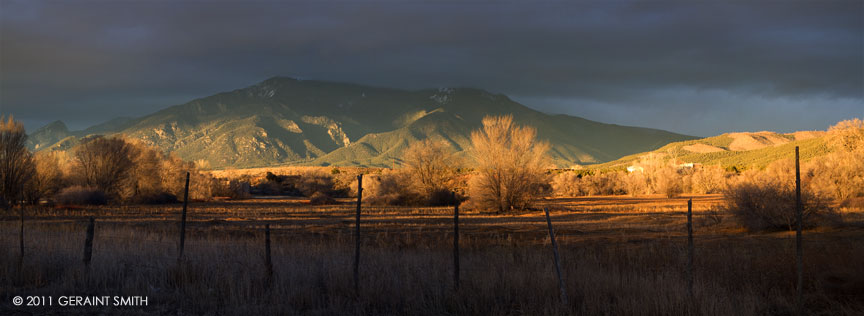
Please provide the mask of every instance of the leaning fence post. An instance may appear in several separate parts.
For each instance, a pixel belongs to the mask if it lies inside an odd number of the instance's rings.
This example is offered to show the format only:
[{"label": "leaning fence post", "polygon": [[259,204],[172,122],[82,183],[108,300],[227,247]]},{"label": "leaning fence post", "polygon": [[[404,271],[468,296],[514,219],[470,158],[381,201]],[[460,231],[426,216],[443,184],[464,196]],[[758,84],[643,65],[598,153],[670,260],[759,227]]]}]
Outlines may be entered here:
[{"label": "leaning fence post", "polygon": [[796,216],[797,220],[796,243],[797,278],[797,311],[798,315],[803,315],[803,252],[802,245],[803,207],[801,197],[801,183],[799,157],[799,147],[795,146],[795,165],[796,187]]},{"label": "leaning fence post", "polygon": [[548,228],[553,248],[554,258],[557,275],[558,279],[558,283],[560,292],[561,300],[564,305],[568,304],[567,300],[567,296],[564,282],[562,276],[558,248],[553,230],[549,213],[548,208],[544,208],[545,213],[547,221]]},{"label": "leaning fence post", "polygon": [[85,265],[89,267],[91,261],[92,253],[92,247],[94,236],[94,228],[95,224],[94,221],[94,217],[90,216],[89,221],[86,232],[86,236],[85,240],[84,249],[83,261]]},{"label": "leaning fence post", "polygon": [[687,272],[688,290],[688,294],[692,300],[693,294],[693,289],[694,277],[693,272],[694,250],[693,236],[692,209],[692,198],[688,200],[687,220],[688,242],[688,253]]},{"label": "leaning fence post", "polygon": [[452,194],[454,205],[454,243],[453,247],[454,271],[454,285],[456,290],[459,290],[460,282],[460,270],[459,247],[459,203],[456,198],[456,194],[454,191]]},{"label": "leaning fence post", "polygon": [[178,260],[179,262],[182,258],[184,250],[185,238],[186,218],[187,213],[188,197],[188,193],[190,177],[190,172],[186,172],[186,177],[184,193],[184,199],[181,218],[180,237],[179,252],[177,261]]},{"label": "leaning fence post", "polygon": [[356,209],[355,232],[355,258],[353,268],[353,273],[355,289],[355,292],[359,294],[359,271],[360,249],[361,242],[360,239],[360,218],[361,212],[362,190],[362,174],[357,176],[358,183],[357,192],[357,205]]},{"label": "leaning fence post", "polygon": [[266,223],[265,228],[265,254],[266,266],[268,278],[272,278],[273,270],[272,262],[271,257],[271,248],[270,229],[270,225]]}]

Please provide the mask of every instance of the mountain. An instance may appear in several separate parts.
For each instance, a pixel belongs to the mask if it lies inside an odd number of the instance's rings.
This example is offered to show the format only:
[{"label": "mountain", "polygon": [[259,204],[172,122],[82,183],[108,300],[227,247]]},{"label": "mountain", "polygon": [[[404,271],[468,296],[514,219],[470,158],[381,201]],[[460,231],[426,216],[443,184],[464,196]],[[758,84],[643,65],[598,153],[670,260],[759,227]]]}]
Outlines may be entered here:
[{"label": "mountain", "polygon": [[798,145],[802,161],[806,161],[826,154],[830,152],[825,136],[827,132],[821,131],[802,131],[791,133],[779,133],[764,131],[760,132],[749,132],[729,133],[706,138],[671,143],[653,151],[626,156],[610,162],[592,165],[591,169],[623,169],[637,162],[642,156],[652,153],[658,153],[682,163],[698,163],[706,165],[719,165],[726,168],[735,168],[739,170],[754,168],[763,168],[775,161],[794,157],[794,148]]},{"label": "mountain", "polygon": [[557,165],[588,164],[610,161],[626,155],[656,149],[670,142],[694,139],[689,136],[653,129],[606,124],[566,115],[549,115],[524,106],[503,95],[470,88],[448,89],[403,90],[342,83],[274,77],[253,86],[198,99],[137,118],[116,119],[81,131],[69,132],[61,122],[46,126],[31,135],[31,149],[67,148],[77,140],[91,134],[121,134],[175,153],[183,159],[207,162],[211,168],[268,166],[286,164],[388,166],[399,163],[402,151],[413,142],[429,138],[448,142],[454,151],[463,154],[470,145],[470,132],[480,127],[482,118],[487,115],[512,114],[516,122],[537,128],[539,138],[551,142],[550,156]]},{"label": "mountain", "polygon": [[29,135],[27,142],[28,147],[32,150],[40,150],[57,143],[66,138],[73,135],[72,134],[64,123],[58,120],[48,124],[38,129]]}]

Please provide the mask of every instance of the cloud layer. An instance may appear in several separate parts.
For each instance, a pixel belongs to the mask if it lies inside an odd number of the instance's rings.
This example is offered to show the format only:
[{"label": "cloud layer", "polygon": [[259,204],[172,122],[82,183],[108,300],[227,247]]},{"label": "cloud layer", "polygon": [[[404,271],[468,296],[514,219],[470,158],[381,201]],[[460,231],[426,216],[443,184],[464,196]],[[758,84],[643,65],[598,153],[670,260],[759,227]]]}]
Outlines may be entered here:
[{"label": "cloud layer", "polygon": [[697,135],[710,135],[733,130],[778,130],[823,129],[835,121],[864,114],[864,4],[859,1],[797,2],[775,1],[746,2],[664,1],[635,2],[627,1],[563,3],[436,2],[312,3],[232,2],[65,2],[0,1],[0,108],[25,121],[30,129],[59,118],[77,129],[118,116],[141,115],[195,98],[252,84],[275,75],[350,82],[412,89],[469,86],[506,94],[542,111],[570,114],[607,122],[655,127]]}]

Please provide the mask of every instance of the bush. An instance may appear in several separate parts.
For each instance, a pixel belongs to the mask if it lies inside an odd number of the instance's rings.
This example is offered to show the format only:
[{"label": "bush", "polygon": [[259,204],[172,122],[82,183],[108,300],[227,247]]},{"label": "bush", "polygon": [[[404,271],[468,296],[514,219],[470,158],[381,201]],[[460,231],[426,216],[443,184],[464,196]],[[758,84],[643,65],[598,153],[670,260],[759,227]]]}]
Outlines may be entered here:
[{"label": "bush", "polygon": [[310,172],[300,176],[297,182],[294,184],[299,191],[305,196],[310,197],[316,193],[323,193],[329,195],[336,193],[334,188],[335,184],[332,176],[326,173]]},{"label": "bush", "polygon": [[653,193],[662,194],[670,198],[677,196],[683,192],[682,176],[673,168],[667,167],[655,170],[653,186],[655,192]]},{"label": "bush", "polygon": [[567,171],[565,172],[559,173],[552,176],[551,184],[553,195],[561,197],[569,197],[582,196],[587,194],[582,189],[582,175],[574,172]]},{"label": "bush", "polygon": [[452,155],[450,147],[446,141],[434,141],[427,139],[423,141],[413,143],[403,154],[404,171],[407,175],[406,180],[411,180],[406,183],[415,193],[428,197],[426,205],[447,205],[452,198],[445,197],[441,194],[446,194],[455,189],[457,174],[456,166],[461,163]]},{"label": "bush", "polygon": [[[412,191],[405,185],[407,176],[402,173],[394,171],[385,171],[380,174],[371,174],[363,177],[363,202],[373,205],[398,205],[402,206],[411,205],[421,205],[425,202],[422,196]],[[352,186],[356,189],[356,179]]]},{"label": "bush", "polygon": [[73,186],[61,190],[55,197],[56,203],[64,205],[103,205],[107,203],[108,199],[105,193],[93,187]]},{"label": "bush", "polygon": [[718,225],[722,223],[725,211],[722,206],[715,205],[710,208],[704,212],[701,216],[696,219],[697,226],[702,227],[706,227]]},{"label": "bush", "polygon": [[726,187],[726,174],[725,170],[718,166],[707,166],[694,169],[689,176],[690,192],[698,194],[704,194],[721,193]]},{"label": "bush", "polygon": [[427,199],[425,205],[430,206],[445,206],[452,205],[456,204],[461,201],[460,197],[458,195],[454,195],[453,191],[445,189],[439,189],[432,192]]},{"label": "bush", "polygon": [[250,191],[251,187],[248,181],[232,180],[220,179],[213,182],[213,189],[212,187],[213,196],[226,197],[233,199],[246,199],[251,197]]},{"label": "bush", "polygon": [[166,192],[147,192],[145,193],[140,193],[132,198],[132,202],[138,204],[148,204],[152,205],[157,204],[169,204],[178,203],[179,201],[176,195]]},{"label": "bush", "polygon": [[626,182],[623,173],[619,172],[605,172],[583,177],[588,195],[617,195],[626,194]]},{"label": "bush", "polygon": [[[725,191],[726,204],[725,209],[733,215],[741,225],[751,231],[784,230],[792,230],[796,228],[796,200],[794,188],[782,185],[778,182],[766,181],[761,183],[749,181],[745,181],[732,186]],[[803,191],[802,196],[804,228],[822,225],[839,220],[839,215],[832,210],[826,200],[808,191]]]},{"label": "bush", "polygon": [[336,203],[335,199],[324,193],[320,192],[315,192],[310,198],[310,204],[315,205],[323,205],[334,204]]}]

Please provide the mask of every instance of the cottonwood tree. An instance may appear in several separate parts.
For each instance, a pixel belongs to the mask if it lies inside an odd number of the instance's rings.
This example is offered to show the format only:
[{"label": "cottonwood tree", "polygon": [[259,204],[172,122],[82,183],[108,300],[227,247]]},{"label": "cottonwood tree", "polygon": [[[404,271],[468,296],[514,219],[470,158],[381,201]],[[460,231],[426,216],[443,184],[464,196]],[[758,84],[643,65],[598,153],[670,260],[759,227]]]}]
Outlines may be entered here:
[{"label": "cottonwood tree", "polygon": [[25,187],[24,197],[27,202],[34,203],[38,202],[41,198],[51,196],[63,188],[64,182],[64,173],[60,162],[64,153],[57,151],[43,150],[33,155],[33,160],[34,172],[30,180]]},{"label": "cottonwood tree", "polygon": [[549,147],[548,143],[536,141],[536,129],[529,127],[519,126],[513,122],[513,116],[503,116],[485,117],[482,121],[483,127],[471,134],[473,148],[471,153],[476,162],[477,174],[471,180],[469,184],[469,194],[473,203],[479,207],[487,209],[494,209],[500,212],[526,208],[529,204],[533,194],[541,183],[544,170],[545,154]]},{"label": "cottonwood tree", "polygon": [[852,119],[839,122],[830,128],[827,134],[828,144],[832,152],[818,159],[813,159],[810,164],[811,170],[805,173],[805,177],[809,176],[808,183],[816,190],[840,200],[857,197],[864,196],[864,121],[857,119]]},{"label": "cottonwood tree", "polygon": [[837,149],[835,150],[852,153],[864,153],[864,122],[860,119],[856,118],[853,119],[841,121],[829,128],[828,133],[829,144]]},{"label": "cottonwood tree", "polygon": [[123,186],[129,181],[134,165],[132,157],[134,150],[127,142],[120,138],[96,137],[79,145],[76,150],[74,156],[78,175],[81,181],[88,186],[94,187],[108,194],[118,196]]},{"label": "cottonwood tree", "polygon": [[403,153],[403,160],[406,172],[411,180],[411,185],[413,189],[417,193],[430,199],[430,204],[442,204],[434,202],[447,202],[450,196],[449,192],[453,189],[456,173],[455,167],[458,163],[449,150],[449,146],[443,141],[434,141],[427,139],[413,144]]},{"label": "cottonwood tree", "polygon": [[4,207],[8,204],[15,204],[21,200],[24,188],[34,173],[34,168],[32,159],[32,155],[26,147],[27,136],[24,128],[22,124],[14,120],[11,115],[7,119],[0,116],[0,193],[3,200],[0,202]]}]

